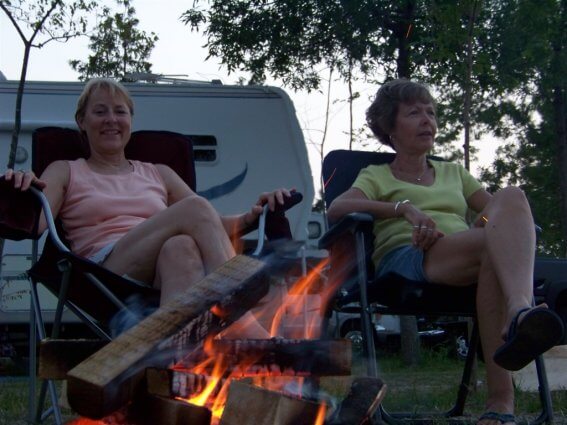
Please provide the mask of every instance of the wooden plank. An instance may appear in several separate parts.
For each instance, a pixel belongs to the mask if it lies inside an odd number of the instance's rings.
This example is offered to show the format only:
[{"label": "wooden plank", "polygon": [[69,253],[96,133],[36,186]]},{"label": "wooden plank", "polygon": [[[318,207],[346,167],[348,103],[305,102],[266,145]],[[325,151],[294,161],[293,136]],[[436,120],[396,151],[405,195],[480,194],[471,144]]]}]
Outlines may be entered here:
[{"label": "wooden plank", "polygon": [[94,353],[99,350],[108,343],[108,341],[97,339],[73,339],[67,340],[46,338],[40,342],[39,351],[39,359],[38,376],[42,379],[64,380],[67,376],[67,372]]},{"label": "wooden plank", "polygon": [[308,400],[304,400],[254,386],[242,381],[232,381],[229,390],[226,405],[220,420],[220,425],[314,425],[320,408],[319,404]]},{"label": "wooden plank", "polygon": [[[92,418],[101,418],[127,403],[143,381],[145,366],[163,367],[168,366],[188,350],[195,349],[208,334],[218,332],[235,320],[262,297],[268,291],[267,266],[263,261],[243,256],[236,256],[187,290],[178,297],[160,308],[150,316],[119,336],[102,349],[68,372],[68,389],[70,406],[79,414]],[[209,312],[214,305],[219,305],[224,317],[221,321]]]}]

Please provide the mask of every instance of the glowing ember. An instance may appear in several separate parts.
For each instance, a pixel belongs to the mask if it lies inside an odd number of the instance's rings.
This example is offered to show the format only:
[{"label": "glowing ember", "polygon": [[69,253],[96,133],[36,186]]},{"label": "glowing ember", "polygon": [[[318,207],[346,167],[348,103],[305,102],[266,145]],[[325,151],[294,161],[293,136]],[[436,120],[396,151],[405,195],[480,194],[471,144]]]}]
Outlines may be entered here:
[{"label": "glowing ember", "polygon": [[83,417],[70,421],[65,425],[132,425],[127,419],[125,411],[120,410],[104,418],[99,420],[95,420]]}]

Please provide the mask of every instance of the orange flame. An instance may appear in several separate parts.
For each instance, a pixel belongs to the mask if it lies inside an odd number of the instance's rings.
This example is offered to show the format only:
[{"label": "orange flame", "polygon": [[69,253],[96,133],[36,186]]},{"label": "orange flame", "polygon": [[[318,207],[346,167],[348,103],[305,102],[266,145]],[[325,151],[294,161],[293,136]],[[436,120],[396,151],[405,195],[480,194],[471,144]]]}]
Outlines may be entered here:
[{"label": "orange flame", "polygon": [[[292,315],[300,315],[305,306],[304,302],[299,301],[305,300],[310,288],[319,278],[323,269],[327,266],[329,260],[325,259],[320,262],[304,277],[298,280],[290,290],[277,310],[272,321],[270,331],[270,335],[273,337],[278,335],[285,314],[288,310]],[[306,338],[318,336],[316,326],[314,326],[314,318],[312,314],[312,323],[308,324],[304,329]]]},{"label": "orange flame", "polygon": [[209,381],[203,390],[200,394],[188,400],[189,403],[194,404],[200,406],[205,406],[210,396],[217,386],[222,378],[227,368],[224,361],[224,356],[219,355],[218,361],[216,361]]},{"label": "orange flame", "polygon": [[317,415],[315,420],[314,425],[324,425],[325,420],[326,418],[327,406],[325,402],[321,402],[318,409]]},{"label": "orange flame", "polygon": [[[258,337],[260,328],[264,330],[260,323],[270,328],[270,336],[279,336],[283,322],[292,317],[302,317],[301,333],[291,338],[315,338],[319,335],[322,312],[335,292],[335,288],[326,287],[318,292],[313,290],[314,284],[320,281],[321,275],[329,260],[324,258],[307,275],[297,280],[282,298],[278,297],[276,306],[272,300],[229,327],[218,336],[222,338],[253,338]],[[206,406],[212,411],[213,423],[218,423],[225,406],[231,380],[246,377],[253,377],[253,384],[269,390],[287,392],[293,382],[294,393],[300,394],[305,378],[301,376],[281,376],[291,371],[283,371],[278,367],[256,367],[258,359],[251,355],[230,371],[228,363],[222,354],[215,352],[213,338],[207,338],[202,346],[207,358],[190,369],[191,373],[210,376],[204,389],[198,394],[184,401],[201,406]],[[319,409],[315,425],[323,425],[328,406],[323,404]],[[212,312],[222,317],[222,311],[214,306]],[[311,302],[316,297],[318,302]],[[182,366],[174,369],[182,370]]]}]

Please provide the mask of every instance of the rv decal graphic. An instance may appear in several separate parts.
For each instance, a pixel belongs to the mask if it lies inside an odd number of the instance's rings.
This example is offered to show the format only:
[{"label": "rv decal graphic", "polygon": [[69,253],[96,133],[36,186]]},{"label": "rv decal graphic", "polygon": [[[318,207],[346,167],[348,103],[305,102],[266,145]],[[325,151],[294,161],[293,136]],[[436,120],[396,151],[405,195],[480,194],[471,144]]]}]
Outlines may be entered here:
[{"label": "rv decal graphic", "polygon": [[244,180],[246,176],[248,167],[246,163],[242,172],[236,176],[229,180],[225,182],[202,191],[198,191],[197,194],[209,200],[212,200],[228,194],[234,191],[241,185]]}]

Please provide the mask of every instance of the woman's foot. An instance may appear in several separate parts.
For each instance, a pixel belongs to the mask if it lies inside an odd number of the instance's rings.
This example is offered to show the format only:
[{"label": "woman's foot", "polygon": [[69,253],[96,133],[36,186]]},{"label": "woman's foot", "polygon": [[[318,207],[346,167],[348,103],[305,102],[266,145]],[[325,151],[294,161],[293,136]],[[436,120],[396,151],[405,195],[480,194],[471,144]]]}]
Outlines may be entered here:
[{"label": "woman's foot", "polygon": [[515,418],[514,414],[508,413],[502,413],[490,410],[488,410],[480,416],[477,422],[477,425],[515,425]]},{"label": "woman's foot", "polygon": [[497,349],[493,357],[496,364],[505,369],[513,371],[520,370],[537,357],[562,341],[564,333],[564,325],[562,319],[553,311],[548,308],[546,304],[542,304],[536,307],[521,309],[512,320],[506,334],[505,343]]}]

